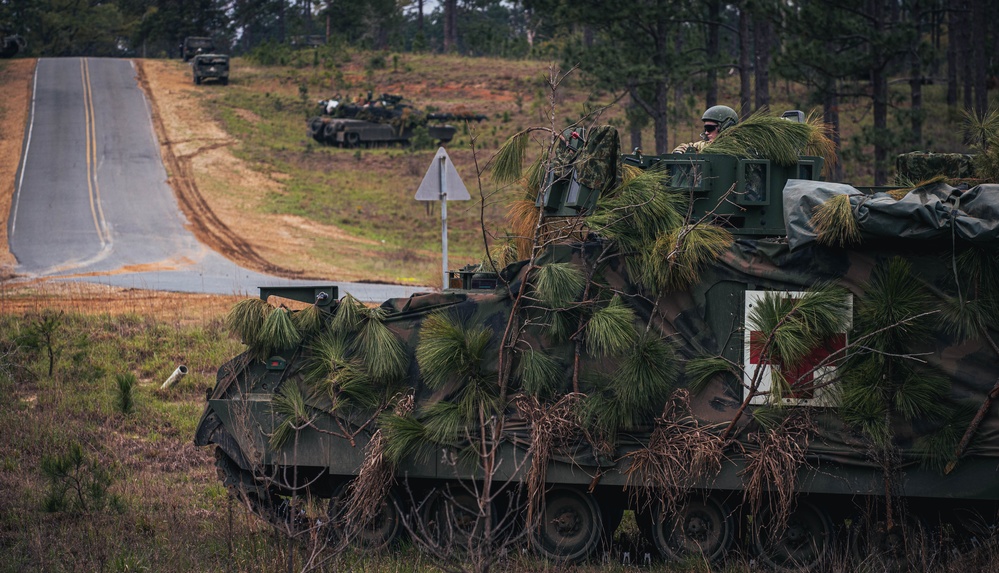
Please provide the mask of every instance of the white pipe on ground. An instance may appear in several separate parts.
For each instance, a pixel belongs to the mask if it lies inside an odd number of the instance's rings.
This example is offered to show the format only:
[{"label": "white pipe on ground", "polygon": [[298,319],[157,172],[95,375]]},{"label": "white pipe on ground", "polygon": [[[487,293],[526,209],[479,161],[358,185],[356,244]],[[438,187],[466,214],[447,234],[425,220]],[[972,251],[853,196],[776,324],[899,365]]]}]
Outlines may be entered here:
[{"label": "white pipe on ground", "polygon": [[175,370],[170,376],[163,384],[159,390],[165,390],[183,378],[188,372],[188,368],[184,365],[179,365]]}]

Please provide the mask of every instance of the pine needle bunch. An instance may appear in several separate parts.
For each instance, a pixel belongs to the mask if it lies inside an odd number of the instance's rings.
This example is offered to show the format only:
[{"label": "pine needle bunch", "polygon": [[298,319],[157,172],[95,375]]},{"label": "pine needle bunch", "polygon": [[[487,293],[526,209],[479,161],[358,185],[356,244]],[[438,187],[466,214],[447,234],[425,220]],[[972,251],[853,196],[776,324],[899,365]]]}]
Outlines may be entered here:
[{"label": "pine needle bunch", "polygon": [[248,298],[240,301],[233,305],[225,318],[225,326],[230,333],[239,337],[242,343],[252,348],[256,346],[265,319],[272,308],[267,302],[258,298]]},{"label": "pine needle bunch", "polygon": [[303,339],[308,339],[320,332],[324,324],[326,313],[318,304],[312,304],[303,309],[293,313],[292,317],[296,327],[301,334]]},{"label": "pine needle bunch", "polygon": [[556,360],[544,352],[532,349],[520,351],[517,366],[517,375],[520,380],[523,389],[528,395],[539,399],[543,399],[551,396],[557,392],[561,381],[562,369]]},{"label": "pine needle bunch", "polygon": [[424,460],[428,443],[426,426],[412,413],[408,412],[403,414],[395,413],[389,413],[379,417],[378,423],[380,438],[379,448],[384,456],[386,461],[394,465],[399,463],[406,457],[411,455]]},{"label": "pine needle bunch", "polygon": [[822,157],[824,161],[824,173],[828,175],[838,159],[836,151],[836,144],[832,137],[834,130],[832,125],[824,121],[821,113],[816,110],[809,113],[805,122],[811,129],[810,137],[801,154],[805,155]]},{"label": "pine needle bunch", "polygon": [[749,312],[747,328],[764,333],[767,338],[761,350],[761,361],[788,366],[796,366],[809,354],[832,336],[844,332],[851,321],[849,301],[846,293],[843,289],[829,285],[817,285],[799,298],[793,298],[774,292],[767,292]]},{"label": "pine needle bunch", "polygon": [[663,293],[684,289],[697,282],[703,268],[715,261],[733,244],[732,234],[725,229],[711,225],[699,224],[680,227],[659,237],[648,257],[641,276],[643,283],[655,293]]},{"label": "pine needle bunch", "polygon": [[297,432],[311,424],[312,420],[307,394],[299,384],[293,381],[287,381],[275,394],[271,402],[271,409],[275,416],[281,420],[269,438],[268,444],[270,449],[276,452],[285,444],[290,437],[294,436]]},{"label": "pine needle bunch", "polygon": [[809,123],[797,123],[772,115],[765,111],[759,111],[745,120],[721,132],[714,141],[703,149],[704,153],[720,154],[746,158],[766,158],[780,165],[789,166],[797,164],[799,156],[806,149],[815,149],[822,146],[820,142],[823,136],[821,129]]},{"label": "pine needle bunch", "polygon": [[679,371],[677,358],[673,347],[664,339],[658,337],[649,330],[634,337],[633,349],[625,354],[613,377],[614,385],[614,392],[624,414],[623,428],[633,429],[639,426],[665,403],[676,381]]},{"label": "pine needle bunch", "polygon": [[[387,452],[389,445],[384,432],[392,425],[380,425],[381,429],[376,431],[368,445],[366,455],[356,478],[351,481],[347,491],[344,509],[341,515],[341,528],[346,534],[348,540],[354,537],[360,532],[374,519],[385,500],[395,480],[394,465],[406,455],[405,451],[392,450],[392,456]],[[405,419],[412,413],[414,406],[414,396],[410,394],[400,399],[391,415],[392,419]],[[395,442],[400,443],[404,441],[396,437]]]},{"label": "pine needle bunch", "polygon": [[297,346],[301,342],[302,337],[292,318],[289,310],[283,307],[278,307],[271,310],[264,322],[258,337],[258,345],[268,354],[280,349],[285,349]]},{"label": "pine needle bunch", "polygon": [[362,312],[363,318],[352,349],[355,353],[363,359],[368,372],[374,380],[383,383],[389,383],[400,379],[405,376],[409,361],[406,350],[399,339],[383,322],[384,311],[380,308],[366,309]]},{"label": "pine needle bunch", "polygon": [[336,332],[351,333],[356,331],[360,326],[362,321],[366,316],[365,312],[366,308],[363,304],[351,295],[347,294],[341,300],[337,306],[331,324],[331,329]]},{"label": "pine needle bunch", "polygon": [[723,358],[715,356],[703,356],[688,360],[685,364],[685,373],[687,380],[687,386],[690,391],[695,394],[701,393],[714,378],[721,376],[727,376],[739,378],[740,374],[731,362]]},{"label": "pine needle bunch", "polygon": [[307,357],[302,371],[303,377],[307,382],[313,385],[320,385],[333,373],[343,368],[347,368],[350,363],[349,348],[350,344],[345,333],[330,330],[322,333],[307,345]]},{"label": "pine needle bunch", "polygon": [[995,264],[995,255],[987,250],[973,247],[961,252],[957,257],[956,266],[960,273],[955,289],[956,295],[949,297],[944,301],[943,320],[946,331],[960,341],[976,338],[986,331],[989,325],[999,324],[999,265]]},{"label": "pine needle bunch", "polygon": [[523,176],[523,165],[530,140],[530,131],[526,130],[516,134],[503,143],[491,160],[492,168],[492,178],[493,182],[500,185],[517,181]]},{"label": "pine needle bunch", "polygon": [[416,356],[423,380],[431,389],[441,390],[453,383],[462,384],[474,377],[485,377],[484,362],[492,336],[492,330],[481,326],[467,326],[458,318],[446,312],[436,312],[427,317],[422,326],[416,352]]},{"label": "pine needle bunch", "polygon": [[416,354],[422,377],[428,387],[445,395],[440,405],[429,406],[422,411],[416,421],[424,427],[424,440],[446,446],[454,446],[460,438],[476,436],[481,413],[490,416],[500,410],[494,372],[490,371],[487,364],[492,337],[491,329],[479,326],[471,326],[456,316],[446,312],[438,312],[427,317],[421,329]]},{"label": "pine needle bunch", "polygon": [[[515,241],[511,240],[495,244],[490,248],[490,257],[500,270],[522,259],[519,255],[519,248]],[[488,260],[482,262],[481,268],[486,271],[492,271]]]},{"label": "pine needle bunch", "polygon": [[586,346],[592,357],[604,357],[620,355],[634,346],[636,335],[634,324],[636,319],[634,311],[624,303],[620,296],[615,294],[607,305],[594,311],[585,327],[585,334]]},{"label": "pine needle bunch", "polygon": [[815,208],[810,223],[817,232],[817,241],[822,245],[844,247],[858,244],[862,241],[859,226],[854,215],[849,195],[837,195]]},{"label": "pine needle bunch", "polygon": [[[461,439],[465,437],[466,428],[465,423],[466,418],[461,411],[459,404],[446,400],[426,405],[421,410],[418,423],[422,424],[424,439],[428,442],[444,446],[456,447]],[[416,432],[414,428],[411,433],[415,436]]]},{"label": "pine needle bunch", "polygon": [[976,413],[977,409],[976,404],[966,403],[957,406],[943,415],[938,425],[931,431],[917,438],[915,442],[915,450],[920,459],[922,466],[943,472],[953,457],[959,444]]},{"label": "pine needle bunch", "polygon": [[577,435],[579,428],[576,413],[582,395],[570,393],[563,395],[555,404],[544,404],[535,397],[521,395],[516,398],[514,404],[523,417],[529,422],[531,430],[531,442],[530,449],[532,461],[527,477],[528,504],[526,514],[526,523],[529,528],[536,527],[543,501],[543,497],[546,485],[547,469],[553,453],[559,444],[567,444]]},{"label": "pine needle bunch", "polygon": [[641,271],[653,256],[650,252],[659,238],[672,232],[684,224],[687,200],[684,194],[669,190],[663,184],[663,174],[656,170],[649,170],[628,179],[608,196],[601,196],[594,211],[587,219],[587,226],[614,243],[620,253],[636,255],[624,258],[630,274],[641,277]]},{"label": "pine needle bunch", "polygon": [[628,411],[625,404],[616,395],[616,385],[610,376],[599,373],[588,373],[585,383],[586,390],[577,409],[578,423],[587,433],[596,451],[608,454],[612,451],[620,429],[627,426],[633,418],[633,412]]},{"label": "pine needle bunch", "polygon": [[347,334],[333,331],[325,331],[309,344],[307,358],[302,370],[303,380],[318,391],[322,392],[330,398],[331,402],[330,412],[340,412],[351,409],[368,410],[376,408],[385,398],[386,385],[373,379],[363,361],[351,353]]},{"label": "pine needle bunch", "polygon": [[681,501],[693,486],[715,475],[720,471],[724,445],[719,436],[701,425],[690,410],[689,393],[683,389],[676,390],[664,407],[646,447],[638,449],[626,455],[630,463],[626,471],[629,488],[634,486],[635,495],[648,495],[649,499],[639,500],[647,506],[654,500],[661,501],[667,512],[675,514]]},{"label": "pine needle bunch", "polygon": [[993,182],[999,182],[999,107],[992,105],[981,116],[969,110],[964,111],[965,128],[966,134],[977,154],[973,160],[976,175],[983,180]]},{"label": "pine needle bunch", "polygon": [[586,284],[586,279],[580,268],[569,262],[563,263],[551,263],[539,266],[535,271],[531,281],[533,288],[533,296],[545,307],[552,310],[559,310],[573,307],[578,301]]},{"label": "pine needle bunch", "polygon": [[796,495],[798,470],[806,464],[806,453],[815,428],[810,418],[806,415],[790,415],[777,427],[752,434],[758,447],[746,452],[746,467],[741,473],[744,486],[743,495],[751,510],[753,515],[761,515],[764,508],[769,509],[774,521],[767,525],[779,531],[786,527]]}]

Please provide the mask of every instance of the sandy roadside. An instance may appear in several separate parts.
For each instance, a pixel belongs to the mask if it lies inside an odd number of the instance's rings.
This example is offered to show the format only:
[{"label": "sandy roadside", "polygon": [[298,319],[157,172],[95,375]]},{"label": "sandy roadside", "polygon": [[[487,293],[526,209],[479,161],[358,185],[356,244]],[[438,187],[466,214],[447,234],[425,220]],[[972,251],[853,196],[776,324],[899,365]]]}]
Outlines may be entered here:
[{"label": "sandy roadside", "polygon": [[36,59],[14,59],[0,63],[0,219],[4,223],[0,228],[0,280],[12,276],[16,260],[9,250],[7,225],[15,189],[17,170],[21,160],[25,127],[30,109],[33,77]]}]

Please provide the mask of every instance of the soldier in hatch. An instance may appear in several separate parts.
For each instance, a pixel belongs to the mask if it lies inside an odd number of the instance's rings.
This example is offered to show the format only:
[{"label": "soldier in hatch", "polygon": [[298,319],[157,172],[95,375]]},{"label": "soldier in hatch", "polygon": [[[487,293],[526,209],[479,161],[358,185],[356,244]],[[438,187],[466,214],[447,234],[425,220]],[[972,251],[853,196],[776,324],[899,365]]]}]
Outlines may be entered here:
[{"label": "soldier in hatch", "polygon": [[739,119],[738,115],[732,108],[720,105],[710,107],[703,113],[702,120],[704,124],[704,132],[701,134],[702,140],[683,144],[674,149],[672,153],[700,152],[709,144],[714,141],[718,134],[722,131],[737,124]]}]

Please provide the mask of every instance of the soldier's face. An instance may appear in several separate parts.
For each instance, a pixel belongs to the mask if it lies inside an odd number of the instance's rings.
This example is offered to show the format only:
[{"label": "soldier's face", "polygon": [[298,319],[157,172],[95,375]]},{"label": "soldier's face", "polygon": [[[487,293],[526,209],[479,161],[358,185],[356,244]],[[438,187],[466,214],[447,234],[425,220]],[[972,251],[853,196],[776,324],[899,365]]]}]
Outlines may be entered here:
[{"label": "soldier's face", "polygon": [[718,131],[718,124],[714,122],[704,122],[704,131],[707,141],[712,142],[717,137]]}]

